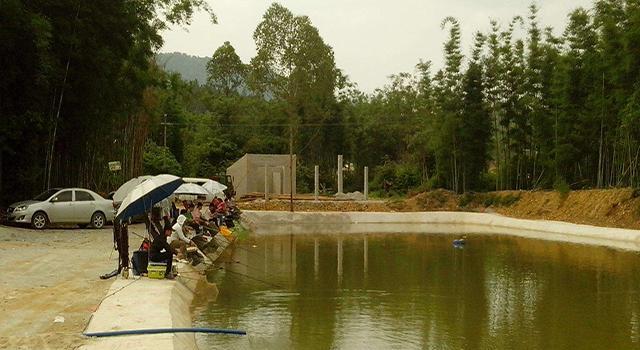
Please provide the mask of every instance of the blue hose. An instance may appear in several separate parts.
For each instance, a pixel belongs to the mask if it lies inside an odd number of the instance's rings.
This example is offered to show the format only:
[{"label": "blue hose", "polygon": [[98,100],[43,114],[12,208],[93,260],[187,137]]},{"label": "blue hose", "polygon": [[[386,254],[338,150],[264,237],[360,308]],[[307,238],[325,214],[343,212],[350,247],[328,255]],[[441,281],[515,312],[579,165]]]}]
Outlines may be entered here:
[{"label": "blue hose", "polygon": [[132,330],[112,331],[106,332],[84,333],[85,336],[92,337],[105,337],[129,335],[163,334],[166,333],[202,333],[223,334],[246,335],[246,331],[239,330],[225,329],[201,328],[160,328],[158,329],[146,329]]}]

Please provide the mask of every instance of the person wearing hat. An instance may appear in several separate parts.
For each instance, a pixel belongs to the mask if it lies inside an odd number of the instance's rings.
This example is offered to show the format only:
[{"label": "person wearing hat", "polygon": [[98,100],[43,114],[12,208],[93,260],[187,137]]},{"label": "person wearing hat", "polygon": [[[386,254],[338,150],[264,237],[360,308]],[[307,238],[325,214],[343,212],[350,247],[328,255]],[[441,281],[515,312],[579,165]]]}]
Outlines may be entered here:
[{"label": "person wearing hat", "polygon": [[172,235],[173,232],[170,226],[166,226],[164,230],[164,234],[160,236],[153,240],[150,250],[149,255],[151,261],[156,262],[162,262],[166,263],[165,278],[168,279],[175,279],[172,272],[173,250],[167,241],[167,238]]}]

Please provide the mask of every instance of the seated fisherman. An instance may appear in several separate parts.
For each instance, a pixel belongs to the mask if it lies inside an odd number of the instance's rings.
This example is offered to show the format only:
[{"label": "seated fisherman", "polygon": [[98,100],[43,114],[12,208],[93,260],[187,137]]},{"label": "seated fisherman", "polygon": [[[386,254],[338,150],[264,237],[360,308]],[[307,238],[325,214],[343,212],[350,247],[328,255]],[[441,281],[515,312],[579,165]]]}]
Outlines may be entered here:
[{"label": "seated fisherman", "polygon": [[160,207],[153,207],[151,211],[151,216],[148,228],[149,237],[150,237],[152,241],[164,234],[163,229],[164,225],[162,224],[161,209]]},{"label": "seated fisherman", "polygon": [[178,216],[176,224],[172,228],[172,234],[167,240],[172,250],[176,251],[178,259],[184,259],[186,256],[186,251],[187,245],[195,245],[190,238],[187,238],[184,231],[189,232],[189,227],[184,223],[188,220],[185,215]]},{"label": "seated fisherman", "polygon": [[207,206],[203,206],[203,208],[201,211],[201,217],[204,222],[209,223],[209,222],[212,218],[212,214],[211,205]]},{"label": "seated fisherman", "polygon": [[193,220],[195,223],[199,225],[203,225],[205,223],[202,217],[202,206],[203,206],[201,202],[198,202],[196,206],[193,209],[191,215],[192,213]]},{"label": "seated fisherman", "polygon": [[154,239],[151,245],[150,252],[150,261],[155,262],[162,262],[166,263],[165,278],[170,279],[174,279],[172,272],[173,249],[171,247],[167,242],[167,238],[172,235],[171,227],[167,226],[164,230],[164,234]]}]

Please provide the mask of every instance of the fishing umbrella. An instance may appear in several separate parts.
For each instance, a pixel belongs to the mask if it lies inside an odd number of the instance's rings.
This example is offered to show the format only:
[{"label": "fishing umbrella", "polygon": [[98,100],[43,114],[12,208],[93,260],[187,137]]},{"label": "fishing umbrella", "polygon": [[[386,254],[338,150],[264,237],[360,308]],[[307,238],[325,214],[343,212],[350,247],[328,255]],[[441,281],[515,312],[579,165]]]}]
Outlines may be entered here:
[{"label": "fishing umbrella", "polygon": [[122,202],[125,198],[135,187],[149,179],[153,177],[149,175],[145,175],[143,176],[135,177],[126,182],[118,188],[115,192],[113,196],[113,201],[117,203]]},{"label": "fishing umbrella", "polygon": [[178,187],[174,192],[175,195],[201,195],[205,196],[210,195],[209,191],[202,186],[198,185],[194,183],[184,183]]},{"label": "fishing umbrella", "polygon": [[125,220],[130,217],[142,214],[150,210],[155,204],[172,195],[177,188],[184,183],[183,179],[173,175],[164,174],[155,176],[141,183],[132,189],[124,199],[117,212],[116,219]]},{"label": "fishing umbrella", "polygon": [[228,188],[224,185],[216,181],[212,180],[209,180],[203,184],[202,187],[204,188],[212,194],[217,197],[224,198],[224,193],[222,192]]}]

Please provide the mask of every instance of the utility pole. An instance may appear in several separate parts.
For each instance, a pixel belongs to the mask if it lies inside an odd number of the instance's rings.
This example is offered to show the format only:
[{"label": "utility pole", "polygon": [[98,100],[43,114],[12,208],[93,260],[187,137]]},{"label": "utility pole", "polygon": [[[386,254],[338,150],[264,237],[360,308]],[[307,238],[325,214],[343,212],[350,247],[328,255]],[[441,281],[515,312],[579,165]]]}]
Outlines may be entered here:
[{"label": "utility pole", "polygon": [[164,123],[161,124],[164,125],[164,146],[166,149],[167,145],[167,124],[168,126],[167,119],[167,115],[165,112],[164,117]]}]

